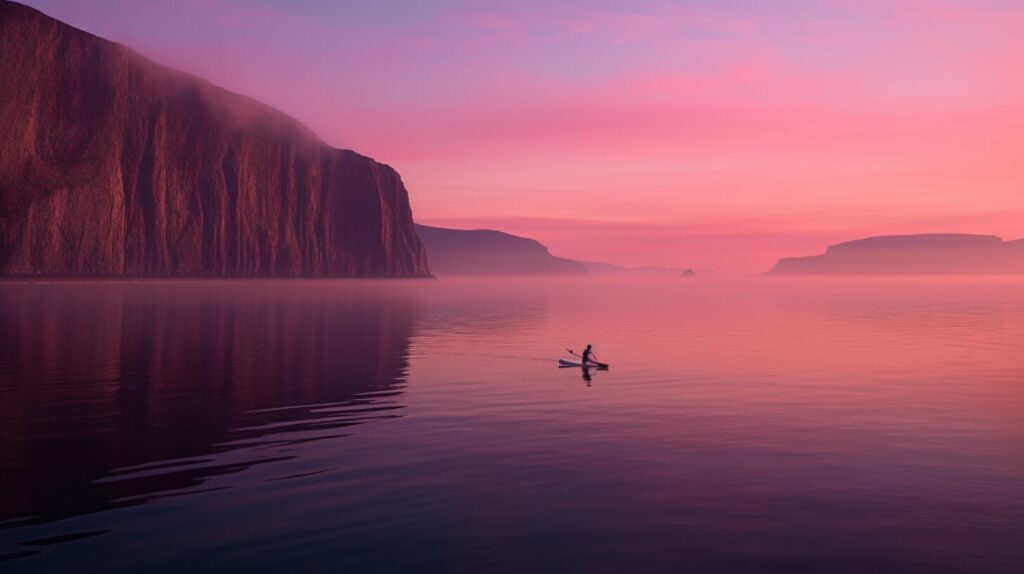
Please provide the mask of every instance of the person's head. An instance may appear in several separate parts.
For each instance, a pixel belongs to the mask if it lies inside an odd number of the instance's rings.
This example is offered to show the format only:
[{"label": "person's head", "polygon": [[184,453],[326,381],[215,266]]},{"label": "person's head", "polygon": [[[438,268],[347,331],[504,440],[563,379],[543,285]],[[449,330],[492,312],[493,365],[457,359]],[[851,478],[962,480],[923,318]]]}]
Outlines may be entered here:
[{"label": "person's head", "polygon": [[591,349],[592,345],[591,347],[591,344],[587,344],[586,348],[589,349]]}]

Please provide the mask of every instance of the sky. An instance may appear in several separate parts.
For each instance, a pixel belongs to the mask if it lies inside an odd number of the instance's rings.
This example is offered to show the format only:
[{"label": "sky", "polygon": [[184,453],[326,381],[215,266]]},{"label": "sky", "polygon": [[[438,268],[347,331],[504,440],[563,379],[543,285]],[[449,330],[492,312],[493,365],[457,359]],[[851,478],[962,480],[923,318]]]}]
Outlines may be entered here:
[{"label": "sky", "polygon": [[28,4],[73,25],[130,46],[162,64],[182,69],[277,107],[305,123],[331,145],[352,149],[397,168],[407,186],[417,222],[460,228],[492,228],[537,238],[559,256],[619,263],[754,272],[768,270],[778,257],[819,253],[832,243],[879,234],[958,232],[1024,237],[1024,32],[1024,3],[1016,0],[705,0],[701,1],[237,0],[28,0]]}]

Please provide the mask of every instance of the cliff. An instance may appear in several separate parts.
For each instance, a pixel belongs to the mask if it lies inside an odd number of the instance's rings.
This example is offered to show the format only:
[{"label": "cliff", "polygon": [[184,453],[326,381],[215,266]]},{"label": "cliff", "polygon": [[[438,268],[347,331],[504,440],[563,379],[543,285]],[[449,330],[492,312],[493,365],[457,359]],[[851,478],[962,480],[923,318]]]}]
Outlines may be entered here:
[{"label": "cliff", "polygon": [[416,225],[416,229],[426,248],[432,271],[440,276],[446,275],[588,275],[586,267],[578,262],[552,256],[546,247],[534,240],[492,230],[460,230]]},{"label": "cliff", "polygon": [[824,254],[805,257],[781,258],[770,273],[781,275],[916,275],[1013,274],[1024,273],[1024,240],[1006,241],[994,236],[959,234],[923,234],[899,236],[879,236],[837,244],[829,247]]},{"label": "cliff", "polygon": [[0,1],[0,276],[297,277],[428,276],[425,253],[414,231],[407,193],[398,174],[392,168],[350,151],[330,148],[302,124],[275,109],[183,73],[159,66],[124,47],[75,29],[23,5]]}]

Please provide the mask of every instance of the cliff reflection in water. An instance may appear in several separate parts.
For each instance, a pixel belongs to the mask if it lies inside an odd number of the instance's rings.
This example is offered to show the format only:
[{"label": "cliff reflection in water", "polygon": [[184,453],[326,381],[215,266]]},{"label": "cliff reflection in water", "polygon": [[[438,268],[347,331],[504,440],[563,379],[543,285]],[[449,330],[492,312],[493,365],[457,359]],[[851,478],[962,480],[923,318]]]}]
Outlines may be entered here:
[{"label": "cliff reflection in water", "polygon": [[398,415],[416,306],[409,298],[382,296],[372,282],[340,290],[331,282],[224,283],[0,284],[0,455],[6,472],[0,473],[0,520],[12,525],[46,521],[149,500],[153,495],[201,490],[207,478],[288,456],[285,449],[265,449],[232,458],[231,451],[341,436],[349,426]]}]

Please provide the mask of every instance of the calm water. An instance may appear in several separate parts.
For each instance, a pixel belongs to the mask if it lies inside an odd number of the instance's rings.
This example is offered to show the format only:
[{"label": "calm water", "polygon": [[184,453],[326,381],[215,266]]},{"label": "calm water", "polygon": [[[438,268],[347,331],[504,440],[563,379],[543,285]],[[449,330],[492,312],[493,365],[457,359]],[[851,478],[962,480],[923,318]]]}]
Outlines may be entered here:
[{"label": "calm water", "polygon": [[[1011,280],[706,281],[581,279],[561,282],[508,281],[0,284],[0,554],[2,571],[152,572],[157,571],[371,571],[1006,572],[1024,572],[1024,282]],[[581,348],[589,341],[612,369],[589,373],[555,367],[566,346]]]}]

